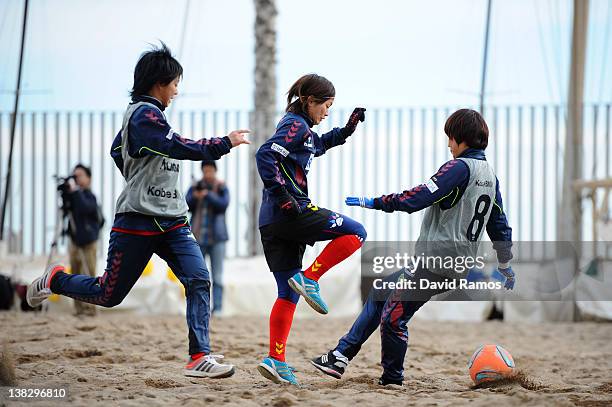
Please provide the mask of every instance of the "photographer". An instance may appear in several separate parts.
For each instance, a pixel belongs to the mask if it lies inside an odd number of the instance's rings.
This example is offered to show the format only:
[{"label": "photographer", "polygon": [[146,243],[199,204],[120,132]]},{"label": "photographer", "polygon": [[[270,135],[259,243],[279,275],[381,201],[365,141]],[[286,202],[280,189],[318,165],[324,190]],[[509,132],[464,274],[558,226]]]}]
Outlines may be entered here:
[{"label": "photographer", "polygon": [[[81,164],[77,164],[74,169],[72,177],[68,181],[68,186],[65,190],[62,197],[64,201],[65,214],[69,216],[68,233],[70,237],[69,254],[72,274],[79,274],[96,277],[96,260],[97,254],[96,245],[102,221],[100,217],[96,198],[91,191],[91,169]],[[75,300],[76,316],[93,316],[96,312],[94,305]]]},{"label": "photographer", "polygon": [[203,161],[201,166],[203,175],[202,179],[189,189],[186,195],[186,199],[189,209],[192,214],[191,224],[193,233],[200,246],[204,258],[208,255],[210,260],[213,284],[213,306],[212,313],[217,314],[221,312],[222,306],[223,285],[222,278],[225,253],[225,242],[229,239],[225,219],[225,212],[229,204],[229,192],[225,184],[216,178],[217,170],[216,163],[212,161]]}]

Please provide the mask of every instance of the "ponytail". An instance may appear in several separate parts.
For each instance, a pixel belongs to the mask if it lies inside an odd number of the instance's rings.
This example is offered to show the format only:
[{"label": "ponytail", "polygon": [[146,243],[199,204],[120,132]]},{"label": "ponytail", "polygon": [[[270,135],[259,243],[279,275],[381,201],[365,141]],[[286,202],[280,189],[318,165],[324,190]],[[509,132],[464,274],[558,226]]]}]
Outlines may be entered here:
[{"label": "ponytail", "polygon": [[335,89],[331,81],[323,77],[316,74],[308,74],[299,78],[291,87],[287,93],[287,103],[286,112],[299,113],[306,114],[308,98],[312,96],[316,103],[322,103],[331,98],[335,97]]}]

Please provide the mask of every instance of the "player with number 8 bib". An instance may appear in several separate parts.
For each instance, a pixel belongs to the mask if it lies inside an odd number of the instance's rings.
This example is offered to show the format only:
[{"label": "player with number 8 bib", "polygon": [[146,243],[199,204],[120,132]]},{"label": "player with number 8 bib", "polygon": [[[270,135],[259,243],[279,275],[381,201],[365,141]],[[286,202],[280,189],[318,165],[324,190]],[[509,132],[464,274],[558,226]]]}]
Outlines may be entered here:
[{"label": "player with number 8 bib", "polygon": [[[455,255],[475,257],[485,228],[492,242],[498,258],[498,271],[505,277],[504,288],[513,290],[515,278],[509,262],[512,257],[511,229],[504,214],[499,184],[493,169],[486,159],[485,152],[488,142],[488,128],[482,116],[474,110],[460,109],[448,118],[444,128],[453,159],[441,166],[437,172],[424,183],[401,193],[385,195],[377,198],[357,197],[347,197],[346,205],[381,210],[387,212],[401,211],[411,213],[427,208],[416,246],[417,256],[421,254],[420,248],[425,247],[428,254],[437,251],[443,253],[451,246]],[[378,384],[403,384],[403,363],[407,347],[408,335],[407,323],[418,309],[433,296],[448,290],[441,284],[435,289],[419,288],[402,293],[397,290],[372,290],[362,311],[347,334],[341,338],[336,348],[312,360],[313,365],[330,376],[340,378],[351,360],[355,357],[362,345],[380,324],[383,374]],[[427,266],[408,270],[403,269],[385,278],[390,281],[397,281],[402,278],[415,280],[415,287],[422,287],[421,280],[444,283],[448,278],[458,278],[445,269]]]}]

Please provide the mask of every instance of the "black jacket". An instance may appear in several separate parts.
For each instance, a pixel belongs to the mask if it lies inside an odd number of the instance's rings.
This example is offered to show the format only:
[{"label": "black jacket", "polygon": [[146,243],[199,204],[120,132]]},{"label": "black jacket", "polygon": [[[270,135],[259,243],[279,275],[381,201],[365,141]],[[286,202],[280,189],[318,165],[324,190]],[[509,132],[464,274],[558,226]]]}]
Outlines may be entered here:
[{"label": "black jacket", "polygon": [[71,205],[72,220],[74,221],[74,229],[71,221],[69,228],[69,233],[73,243],[79,246],[84,246],[97,240],[100,228],[100,220],[98,214],[98,207],[96,198],[89,189],[80,189],[69,194],[69,198]]}]

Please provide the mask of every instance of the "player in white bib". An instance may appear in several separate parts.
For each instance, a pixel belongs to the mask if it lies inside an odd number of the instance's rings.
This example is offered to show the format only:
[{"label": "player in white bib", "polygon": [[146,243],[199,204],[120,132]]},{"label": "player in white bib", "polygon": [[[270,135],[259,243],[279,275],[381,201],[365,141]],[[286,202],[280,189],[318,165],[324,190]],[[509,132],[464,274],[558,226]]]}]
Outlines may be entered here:
[{"label": "player in white bib", "polygon": [[250,142],[244,137],[248,130],[237,130],[224,137],[195,140],[181,137],[168,123],[164,111],[178,94],[178,86],[184,70],[163,42],[159,48],[154,48],[142,54],[134,70],[134,84],[131,94],[131,101],[126,110],[121,129],[113,141],[110,154],[126,182],[123,190],[116,203],[116,213],[110,235],[106,270],[101,277],[68,274],[62,265],[51,264],[43,275],[32,282],[27,290],[27,302],[34,307],[39,306],[53,293],[70,297],[76,300],[109,308],[119,305],[128,294],[143,272],[152,255],[156,254],[164,260],[185,288],[189,359],[183,371],[185,376],[218,378],[232,376],[235,370],[233,365],[219,363],[220,355],[212,354],[209,340],[210,294],[210,277],[198,244],[193,235],[187,218],[188,206],[182,193],[181,180],[182,161],[218,160],[233,148]]}]

